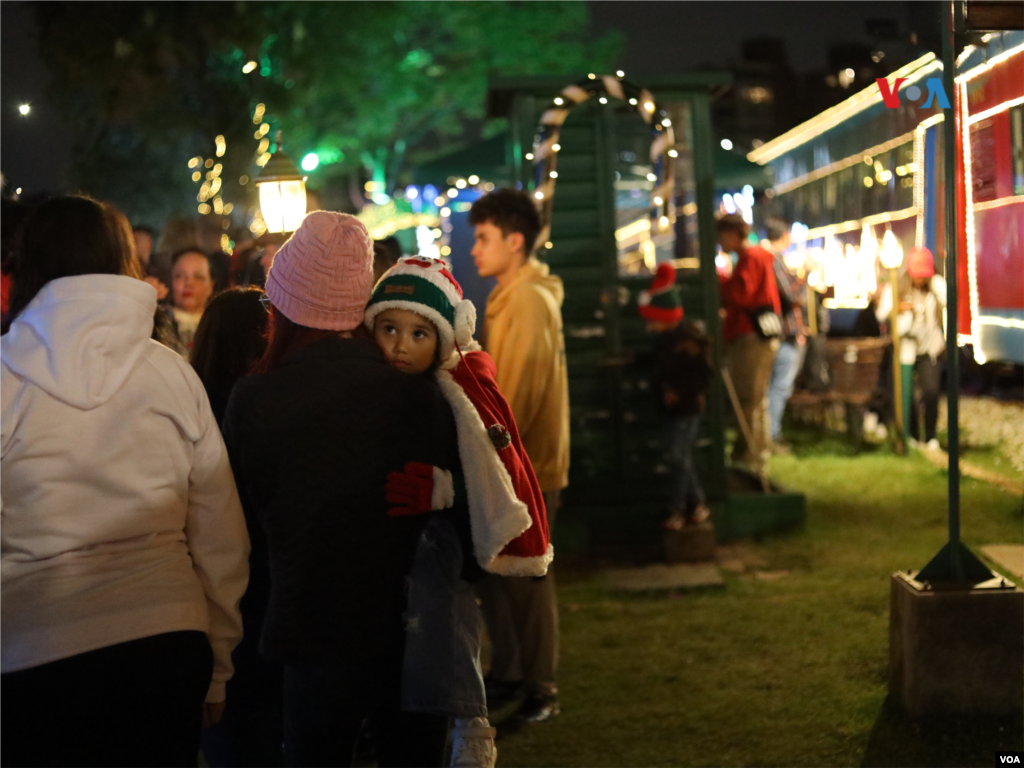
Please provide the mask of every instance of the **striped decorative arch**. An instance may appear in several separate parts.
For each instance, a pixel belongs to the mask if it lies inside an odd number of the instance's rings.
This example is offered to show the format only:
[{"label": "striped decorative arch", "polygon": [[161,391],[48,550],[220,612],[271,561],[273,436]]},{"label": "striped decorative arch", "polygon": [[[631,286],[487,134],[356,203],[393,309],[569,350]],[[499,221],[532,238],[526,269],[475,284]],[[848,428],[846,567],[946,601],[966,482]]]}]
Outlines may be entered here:
[{"label": "striped decorative arch", "polygon": [[541,220],[542,227],[538,242],[543,244],[550,241],[551,226],[557,174],[560,129],[574,107],[596,97],[602,104],[613,98],[625,102],[629,109],[638,113],[651,128],[652,138],[650,157],[656,179],[650,198],[651,231],[665,230],[675,221],[674,188],[675,163],[670,160],[676,156],[674,131],[667,112],[658,106],[649,90],[623,80],[621,76],[591,74],[587,78],[565,86],[541,115],[531,154],[526,157],[532,161],[534,176],[534,198]]}]

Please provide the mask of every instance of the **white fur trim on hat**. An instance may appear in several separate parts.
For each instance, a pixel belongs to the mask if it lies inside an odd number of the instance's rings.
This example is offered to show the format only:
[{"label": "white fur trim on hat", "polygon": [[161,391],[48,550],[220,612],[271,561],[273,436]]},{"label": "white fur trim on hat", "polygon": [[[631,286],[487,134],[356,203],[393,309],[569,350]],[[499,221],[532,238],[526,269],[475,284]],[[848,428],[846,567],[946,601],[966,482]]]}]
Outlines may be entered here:
[{"label": "white fur trim on hat", "polygon": [[454,330],[449,322],[437,311],[420,303],[397,299],[375,303],[367,308],[364,317],[364,324],[372,333],[376,318],[383,311],[389,309],[399,309],[413,312],[429,320],[438,331],[441,360],[446,360],[454,351],[455,337]]},{"label": "white fur trim on hat", "polygon": [[473,340],[476,326],[477,316],[475,306],[471,300],[463,299],[455,306],[455,321],[454,330],[455,340],[461,349],[465,350]]}]

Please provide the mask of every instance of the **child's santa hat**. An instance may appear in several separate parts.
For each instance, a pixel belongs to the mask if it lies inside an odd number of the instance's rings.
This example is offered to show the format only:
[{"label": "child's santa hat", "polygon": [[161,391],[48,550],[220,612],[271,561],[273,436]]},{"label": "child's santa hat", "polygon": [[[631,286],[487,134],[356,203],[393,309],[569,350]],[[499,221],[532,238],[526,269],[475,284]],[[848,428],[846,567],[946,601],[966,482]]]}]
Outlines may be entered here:
[{"label": "child's santa hat", "polygon": [[462,288],[440,260],[416,256],[407,256],[402,258],[381,277],[374,289],[364,315],[364,324],[372,331],[376,317],[381,312],[390,308],[409,310],[428,318],[436,327],[439,335],[440,359],[446,362],[455,351],[456,343],[463,351],[472,343],[476,322],[476,311],[472,302],[463,298]]},{"label": "child's santa hat", "polygon": [[675,286],[676,276],[675,269],[669,263],[662,263],[658,267],[651,285],[649,289],[641,293],[638,299],[638,309],[640,314],[645,320],[667,322],[679,322],[683,316],[682,300],[679,291]]}]

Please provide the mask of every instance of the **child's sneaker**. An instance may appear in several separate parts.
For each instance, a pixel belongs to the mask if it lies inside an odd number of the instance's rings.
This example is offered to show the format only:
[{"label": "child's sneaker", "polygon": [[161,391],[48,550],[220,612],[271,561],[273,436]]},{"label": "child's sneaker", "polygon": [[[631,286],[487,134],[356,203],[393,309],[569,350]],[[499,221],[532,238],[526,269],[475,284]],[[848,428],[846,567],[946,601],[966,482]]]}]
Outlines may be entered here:
[{"label": "child's sneaker", "polygon": [[496,761],[497,751],[494,740],[497,730],[490,726],[487,718],[478,717],[468,720],[458,717],[452,730],[452,753],[450,765],[453,768],[494,768]]}]

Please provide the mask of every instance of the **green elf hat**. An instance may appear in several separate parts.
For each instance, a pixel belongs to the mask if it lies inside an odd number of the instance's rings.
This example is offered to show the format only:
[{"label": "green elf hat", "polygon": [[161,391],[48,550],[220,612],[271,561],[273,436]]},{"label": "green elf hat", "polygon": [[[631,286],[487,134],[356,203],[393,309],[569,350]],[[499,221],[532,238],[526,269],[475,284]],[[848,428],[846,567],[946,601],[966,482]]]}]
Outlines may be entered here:
[{"label": "green elf hat", "polygon": [[377,315],[386,309],[393,308],[412,311],[431,321],[438,330],[441,360],[446,361],[458,348],[466,348],[473,340],[476,322],[476,310],[472,302],[463,298],[462,289],[441,260],[417,256],[405,256],[384,274],[375,286],[364,314],[364,323],[371,332]]},{"label": "green elf hat", "polygon": [[649,289],[642,292],[638,298],[638,307],[641,317],[649,321],[672,322],[679,322],[683,317],[683,309],[679,290],[675,287],[676,273],[672,265],[667,263],[662,263],[658,267],[651,285]]}]

